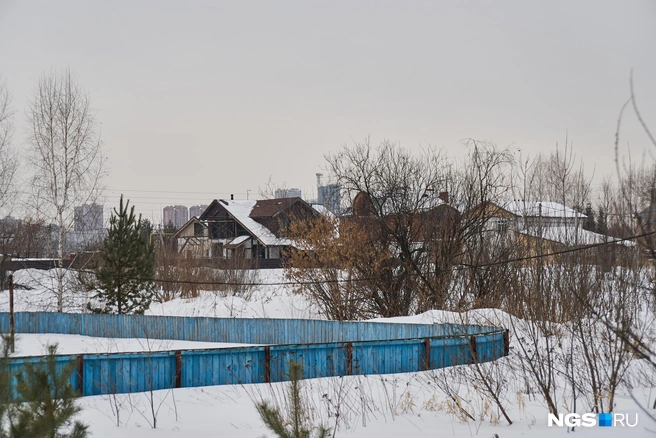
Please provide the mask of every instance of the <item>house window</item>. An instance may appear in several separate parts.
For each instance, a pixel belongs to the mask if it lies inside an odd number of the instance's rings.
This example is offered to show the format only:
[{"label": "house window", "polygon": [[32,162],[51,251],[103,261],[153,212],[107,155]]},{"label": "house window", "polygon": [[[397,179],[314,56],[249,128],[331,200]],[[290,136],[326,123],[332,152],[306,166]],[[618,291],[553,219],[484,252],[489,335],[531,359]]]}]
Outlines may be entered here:
[{"label": "house window", "polygon": [[234,237],[234,225],[233,221],[214,221],[209,223],[210,229],[210,239],[222,239],[227,238]]},{"label": "house window", "polygon": [[220,243],[214,243],[212,246],[211,256],[214,257],[223,257],[223,245]]},{"label": "house window", "polygon": [[198,223],[194,223],[194,236],[202,236],[203,234],[203,228],[202,224]]},{"label": "house window", "polygon": [[496,226],[496,231],[500,234],[506,234],[508,230],[508,220],[506,219],[501,219],[497,221]]},{"label": "house window", "polygon": [[241,236],[250,235],[250,233],[243,227],[238,223],[236,223],[237,235],[237,236]]},{"label": "house window", "polygon": [[274,259],[279,259],[280,257],[280,247],[270,247],[269,250],[269,258]]}]

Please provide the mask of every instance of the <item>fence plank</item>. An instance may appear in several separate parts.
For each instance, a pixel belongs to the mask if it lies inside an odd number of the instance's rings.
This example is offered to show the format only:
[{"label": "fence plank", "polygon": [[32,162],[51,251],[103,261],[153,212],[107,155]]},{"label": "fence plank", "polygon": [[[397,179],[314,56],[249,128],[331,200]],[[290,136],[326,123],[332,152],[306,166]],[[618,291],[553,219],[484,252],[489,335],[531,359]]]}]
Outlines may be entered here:
[{"label": "fence plank", "polygon": [[[398,324],[375,322],[351,322],[285,319],[235,319],[120,315],[33,313],[21,312],[15,318],[17,333],[48,333],[81,334],[99,337],[166,339],[263,344],[269,345],[218,349],[60,356],[57,364],[77,363],[77,370],[71,377],[72,386],[83,395],[115,394],[184,387],[288,381],[289,361],[294,359],[303,365],[305,378],[367,374],[383,374],[426,370],[471,363],[473,352],[479,363],[494,360],[508,354],[507,334],[501,328],[452,324]],[[38,362],[39,358],[10,359],[9,369],[20,373],[26,360]],[[0,331],[7,331],[9,322],[7,313],[0,313]]]}]

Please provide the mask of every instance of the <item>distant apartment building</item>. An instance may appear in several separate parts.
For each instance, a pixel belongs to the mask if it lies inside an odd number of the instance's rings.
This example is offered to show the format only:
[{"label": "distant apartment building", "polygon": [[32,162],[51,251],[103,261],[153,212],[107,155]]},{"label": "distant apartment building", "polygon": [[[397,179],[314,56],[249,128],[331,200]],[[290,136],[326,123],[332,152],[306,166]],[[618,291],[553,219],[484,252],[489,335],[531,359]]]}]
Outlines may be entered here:
[{"label": "distant apartment building", "polygon": [[285,198],[293,198],[295,197],[302,198],[301,190],[298,188],[290,188],[288,189],[276,189],[275,192],[275,197],[276,199]]},{"label": "distant apartment building", "polygon": [[341,211],[341,199],[340,186],[336,184],[330,184],[326,185],[322,185],[318,186],[318,204],[322,205],[330,211],[335,214],[339,215]]},{"label": "distant apartment building", "polygon": [[325,184],[323,181],[323,173],[316,173],[317,183],[317,198],[309,201],[312,205],[320,205],[335,215],[341,215],[341,187],[337,184]]},{"label": "distant apartment building", "polygon": [[163,225],[166,226],[172,224],[177,230],[181,227],[188,221],[189,217],[189,212],[187,206],[178,205],[173,206],[168,206],[163,209]]},{"label": "distant apartment building", "polygon": [[189,217],[196,217],[196,218],[200,217],[207,207],[207,205],[197,205],[189,208]]},{"label": "distant apartment building", "polygon": [[87,204],[80,206],[74,208],[74,231],[86,231],[103,230],[103,206],[98,204],[92,203],[94,204]]}]

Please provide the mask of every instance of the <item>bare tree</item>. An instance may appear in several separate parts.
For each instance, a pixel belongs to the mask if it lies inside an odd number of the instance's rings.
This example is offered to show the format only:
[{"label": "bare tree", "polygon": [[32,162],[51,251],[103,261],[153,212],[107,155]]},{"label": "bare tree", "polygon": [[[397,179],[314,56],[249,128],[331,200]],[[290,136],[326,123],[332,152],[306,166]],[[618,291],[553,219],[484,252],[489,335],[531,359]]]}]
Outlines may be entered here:
[{"label": "bare tree", "polygon": [[[461,164],[456,181],[452,185],[452,193],[464,213],[451,238],[458,242],[459,254],[454,258],[470,268],[465,277],[467,289],[473,294],[474,306],[495,306],[502,295],[504,278],[508,275],[508,265],[499,262],[508,261],[514,248],[504,227],[491,223],[491,211],[487,207],[489,202],[502,200],[510,190],[512,182],[509,174],[514,162],[510,149],[497,147],[494,143],[470,139],[463,144],[469,148],[469,154]],[[464,301],[465,296],[460,296],[456,308],[461,310],[472,304]]]},{"label": "bare tree", "polygon": [[[341,319],[362,318],[372,315],[395,316],[459,306],[461,295],[454,292],[454,282],[460,281],[460,276],[453,274],[456,264],[466,263],[472,266],[492,261],[476,256],[481,253],[480,247],[474,248],[474,241],[482,240],[489,210],[479,207],[486,202],[499,197],[508,190],[510,183],[506,175],[513,159],[508,149],[501,149],[488,142],[466,141],[470,154],[463,162],[455,163],[442,152],[428,149],[416,154],[387,141],[373,148],[368,140],[327,156],[328,169],[352,207],[351,213],[332,223],[324,221],[295,229],[292,237],[303,250],[289,255],[287,277],[304,283],[303,290],[309,294],[331,318]],[[473,282],[480,286],[475,299],[482,299],[491,285],[490,272],[478,270]],[[503,276],[501,269],[496,269],[495,281]]]},{"label": "bare tree", "polygon": [[[424,297],[423,301],[432,302],[441,299],[442,290],[436,291],[436,276],[426,271],[432,264],[432,255],[427,253],[427,242],[431,242],[442,219],[450,219],[452,207],[444,207],[444,200],[439,197],[441,193],[448,196],[445,189],[451,168],[444,153],[429,148],[416,155],[386,140],[376,148],[372,147],[367,140],[351,148],[345,147],[337,153],[327,156],[328,168],[347,198],[353,204],[353,219],[365,225],[372,237],[371,241],[386,249],[388,259],[379,275],[373,296],[385,310],[385,316],[408,315],[417,311],[417,295]],[[446,283],[449,278],[439,276],[439,284]]]},{"label": "bare tree", "polygon": [[29,160],[34,172],[32,182],[32,202],[38,216],[53,221],[57,228],[57,255],[59,262],[57,273],[57,311],[63,311],[64,281],[64,246],[67,233],[71,230],[74,222],[74,207],[96,201],[102,192],[102,181],[105,174],[105,160],[103,156],[98,126],[91,109],[89,96],[69,69],[59,74],[52,72],[43,75],[40,79],[28,110],[30,151]]},{"label": "bare tree", "polygon": [[285,272],[286,278],[298,284],[296,291],[309,297],[328,318],[336,320],[353,320],[382,315],[389,316],[405,310],[395,299],[400,297],[388,292],[390,250],[384,243],[378,240],[378,235],[370,230],[371,226],[370,222],[343,221],[340,227],[338,219],[319,218],[308,221],[300,221],[290,224],[289,237],[295,242],[295,246],[286,252],[287,261]]},{"label": "bare tree", "polygon": [[11,149],[11,143],[13,131],[13,112],[11,108],[11,97],[6,81],[0,80],[0,205],[5,206],[12,204],[7,201],[15,178],[18,165],[16,158]]}]

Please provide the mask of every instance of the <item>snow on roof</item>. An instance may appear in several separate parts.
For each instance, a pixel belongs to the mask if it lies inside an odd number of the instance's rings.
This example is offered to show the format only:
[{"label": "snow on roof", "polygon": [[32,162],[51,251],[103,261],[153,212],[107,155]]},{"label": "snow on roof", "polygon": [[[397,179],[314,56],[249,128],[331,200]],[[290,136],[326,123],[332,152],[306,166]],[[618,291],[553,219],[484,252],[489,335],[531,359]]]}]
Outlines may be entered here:
[{"label": "snow on roof", "polygon": [[222,206],[243,226],[249,231],[265,246],[269,246],[290,245],[289,239],[279,238],[274,235],[268,228],[251,218],[250,214],[257,201],[253,200],[219,200]]},{"label": "snow on roof", "polygon": [[228,246],[233,246],[235,247],[246,241],[252,237],[248,235],[243,235],[235,238],[227,244],[225,245]]},{"label": "snow on roof", "polygon": [[[541,234],[539,229],[531,227],[530,229],[520,231],[519,233],[560,243],[570,246],[577,245],[590,245],[608,242],[612,242],[615,238],[583,229],[579,227],[555,226],[557,227],[542,227]],[[633,246],[636,244],[630,240],[617,243],[626,246]]]},{"label": "snow on roof", "polygon": [[335,214],[333,213],[323,205],[319,204],[312,204],[312,208],[317,212],[328,219],[332,220],[336,218]]},{"label": "snow on roof", "polygon": [[587,216],[572,209],[562,204],[555,202],[525,201],[507,201],[503,202],[493,203],[495,205],[517,216],[532,217],[538,217],[538,216],[554,218],[586,218]]}]

